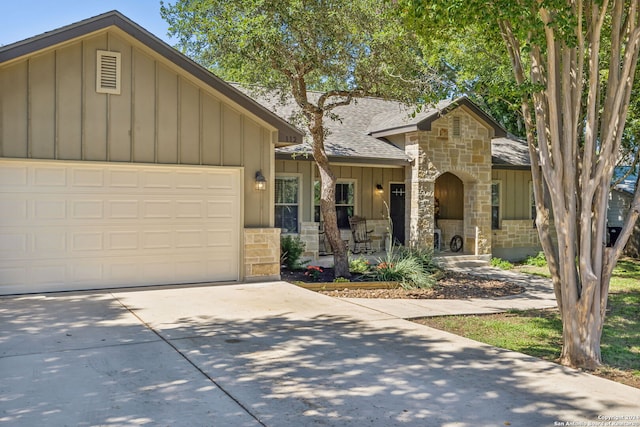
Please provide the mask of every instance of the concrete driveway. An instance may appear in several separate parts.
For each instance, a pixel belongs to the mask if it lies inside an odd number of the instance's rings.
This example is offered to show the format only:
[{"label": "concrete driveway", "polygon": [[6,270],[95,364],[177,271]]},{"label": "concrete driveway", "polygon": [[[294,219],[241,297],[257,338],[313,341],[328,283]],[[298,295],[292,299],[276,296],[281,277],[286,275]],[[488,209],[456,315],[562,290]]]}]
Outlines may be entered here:
[{"label": "concrete driveway", "polygon": [[370,308],[316,294],[283,282],[207,287],[187,287],[105,292],[67,293],[0,298],[0,425],[23,426],[221,426],[506,426],[606,425],[617,417],[631,425],[640,426],[640,390],[512,352],[505,351],[422,326]]}]

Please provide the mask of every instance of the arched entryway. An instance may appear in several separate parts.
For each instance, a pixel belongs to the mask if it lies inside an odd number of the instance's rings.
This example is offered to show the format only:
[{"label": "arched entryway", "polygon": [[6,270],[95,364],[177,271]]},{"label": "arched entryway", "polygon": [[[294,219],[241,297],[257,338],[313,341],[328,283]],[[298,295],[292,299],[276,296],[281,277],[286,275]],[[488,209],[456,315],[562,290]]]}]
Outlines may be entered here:
[{"label": "arched entryway", "polygon": [[[451,250],[450,243],[454,236],[459,236],[464,237],[464,226],[465,186],[463,181],[457,176],[449,172],[445,172],[436,179],[434,187],[435,219],[434,227],[436,233],[434,237],[441,240],[440,245],[440,250]],[[463,241],[463,247],[459,249],[464,251],[464,238]]]}]

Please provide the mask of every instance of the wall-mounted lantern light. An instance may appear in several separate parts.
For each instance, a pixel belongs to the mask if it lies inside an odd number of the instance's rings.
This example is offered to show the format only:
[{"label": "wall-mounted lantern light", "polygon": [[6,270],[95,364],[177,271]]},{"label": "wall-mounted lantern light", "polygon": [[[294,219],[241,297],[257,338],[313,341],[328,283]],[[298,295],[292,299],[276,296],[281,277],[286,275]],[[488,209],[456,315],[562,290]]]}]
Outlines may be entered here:
[{"label": "wall-mounted lantern light", "polygon": [[257,171],[255,175],[255,189],[261,191],[262,191],[266,190],[267,186],[267,182],[261,171]]},{"label": "wall-mounted lantern light", "polygon": [[376,184],[376,193],[378,194],[382,194],[384,191],[383,186],[380,184]]}]

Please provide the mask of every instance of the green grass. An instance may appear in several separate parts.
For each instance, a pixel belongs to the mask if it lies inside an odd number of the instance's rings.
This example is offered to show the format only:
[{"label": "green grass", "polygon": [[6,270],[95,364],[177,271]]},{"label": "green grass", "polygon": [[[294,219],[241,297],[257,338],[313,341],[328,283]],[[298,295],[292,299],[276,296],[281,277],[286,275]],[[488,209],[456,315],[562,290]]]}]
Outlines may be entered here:
[{"label": "green grass", "polygon": [[[495,315],[439,317],[418,320],[423,324],[444,330],[495,346],[512,350],[549,360],[556,360],[560,355],[562,343],[562,325],[558,310],[531,310],[529,311],[516,311]],[[611,283],[608,308],[601,343],[601,350],[604,368],[595,373],[640,388],[640,260],[625,259],[620,261],[616,267]],[[538,266],[526,268],[534,268],[540,273]]]}]

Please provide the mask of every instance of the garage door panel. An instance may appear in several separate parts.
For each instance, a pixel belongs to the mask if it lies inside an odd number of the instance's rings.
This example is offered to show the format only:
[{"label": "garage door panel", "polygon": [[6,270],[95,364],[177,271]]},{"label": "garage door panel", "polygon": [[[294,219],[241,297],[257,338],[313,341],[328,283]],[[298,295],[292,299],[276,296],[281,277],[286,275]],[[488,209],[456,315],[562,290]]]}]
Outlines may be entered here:
[{"label": "garage door panel", "polygon": [[25,188],[28,184],[28,168],[24,166],[12,165],[5,165],[7,166],[0,169],[0,182],[6,183],[13,187]]},{"label": "garage door panel", "polygon": [[[0,163],[1,175],[10,178],[0,183],[0,293],[36,292],[70,289],[239,280],[240,267],[241,169],[191,168],[126,164],[83,164],[76,162],[23,161],[3,159]],[[222,189],[212,191],[212,182]]]},{"label": "garage door panel", "polygon": [[139,174],[134,170],[109,170],[107,174],[107,188],[122,189],[122,188],[133,189],[139,189]]},{"label": "garage door panel", "polygon": [[76,187],[82,188],[87,187],[104,188],[105,179],[104,175],[105,171],[100,169],[90,168],[83,169],[81,168],[78,168],[71,170],[71,186]]},{"label": "garage door panel", "polygon": [[231,200],[218,200],[214,201],[209,201],[207,204],[207,218],[229,218],[233,215],[234,209],[234,202]]},{"label": "garage door panel", "polygon": [[234,191],[235,187],[235,177],[230,173],[226,174],[222,173],[220,174],[207,176],[207,188],[215,190],[229,191]]},{"label": "garage door panel", "polygon": [[67,218],[67,203],[63,200],[49,200],[45,199],[43,200],[32,200],[31,205],[32,206],[31,215],[25,215],[25,219],[46,220],[63,220]]},{"label": "garage door panel", "polygon": [[33,169],[32,178],[32,183],[34,187],[67,187],[67,170],[63,167],[53,167],[49,166],[43,167],[37,166]]}]

